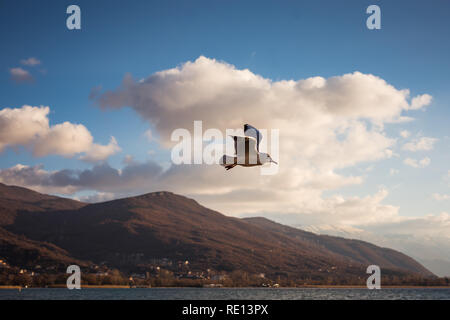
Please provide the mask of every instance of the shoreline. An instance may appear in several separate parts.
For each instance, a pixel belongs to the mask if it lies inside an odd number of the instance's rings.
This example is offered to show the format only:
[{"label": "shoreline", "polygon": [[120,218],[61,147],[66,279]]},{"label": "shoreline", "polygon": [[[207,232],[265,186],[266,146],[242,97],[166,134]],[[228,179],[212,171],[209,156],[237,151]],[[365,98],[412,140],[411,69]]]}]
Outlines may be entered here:
[{"label": "shoreline", "polygon": [[[269,290],[286,289],[367,289],[367,287],[362,285],[334,285],[336,286],[328,285],[310,285],[294,287],[280,287],[276,288],[260,287],[228,287],[214,288],[192,287],[141,287],[135,288],[125,285],[82,285],[81,288],[84,289],[182,289],[191,288],[206,289],[214,289],[218,290],[223,289],[265,289]],[[405,286],[388,285],[384,286],[381,286],[381,289],[450,289],[450,286]],[[45,287],[35,287],[27,288],[19,286],[0,286],[0,290],[15,290],[38,289],[67,289],[65,285],[57,285]]]}]

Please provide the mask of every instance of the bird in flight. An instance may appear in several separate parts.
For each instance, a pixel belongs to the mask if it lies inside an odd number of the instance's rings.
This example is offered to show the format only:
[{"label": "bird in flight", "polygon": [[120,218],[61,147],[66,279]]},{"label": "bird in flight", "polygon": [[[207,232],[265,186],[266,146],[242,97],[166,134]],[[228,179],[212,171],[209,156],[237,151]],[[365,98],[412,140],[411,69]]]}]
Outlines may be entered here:
[{"label": "bird in flight", "polygon": [[228,170],[233,169],[236,165],[240,165],[246,167],[259,166],[268,163],[272,163],[279,164],[275,161],[274,161],[268,153],[259,152],[259,146],[262,136],[259,130],[248,124],[244,124],[244,136],[231,136],[234,141],[235,156],[223,155],[220,164]]}]

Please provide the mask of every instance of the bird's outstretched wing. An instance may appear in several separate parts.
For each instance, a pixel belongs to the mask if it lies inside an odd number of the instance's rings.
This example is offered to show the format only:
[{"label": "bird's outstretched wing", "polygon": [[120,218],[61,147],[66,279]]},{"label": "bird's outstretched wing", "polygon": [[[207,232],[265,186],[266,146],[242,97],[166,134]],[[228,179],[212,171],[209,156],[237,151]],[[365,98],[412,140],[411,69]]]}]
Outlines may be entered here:
[{"label": "bird's outstretched wing", "polygon": [[256,164],[258,160],[257,141],[255,138],[247,136],[246,137],[238,136],[231,136],[234,141],[235,152],[237,159],[238,164]]},{"label": "bird's outstretched wing", "polygon": [[244,127],[244,134],[245,136],[254,138],[256,141],[256,149],[259,153],[259,146],[260,142],[262,139],[262,135],[259,130],[258,130],[254,127],[248,124],[245,124]]}]

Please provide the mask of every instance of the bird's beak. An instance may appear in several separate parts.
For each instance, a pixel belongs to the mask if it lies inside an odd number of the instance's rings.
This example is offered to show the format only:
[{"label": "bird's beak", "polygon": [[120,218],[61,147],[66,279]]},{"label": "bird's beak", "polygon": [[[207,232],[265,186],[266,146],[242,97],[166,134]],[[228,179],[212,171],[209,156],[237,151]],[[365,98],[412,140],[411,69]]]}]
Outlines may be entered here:
[{"label": "bird's beak", "polygon": [[272,160],[270,161],[273,163],[274,163],[278,165],[278,163],[276,161]]}]

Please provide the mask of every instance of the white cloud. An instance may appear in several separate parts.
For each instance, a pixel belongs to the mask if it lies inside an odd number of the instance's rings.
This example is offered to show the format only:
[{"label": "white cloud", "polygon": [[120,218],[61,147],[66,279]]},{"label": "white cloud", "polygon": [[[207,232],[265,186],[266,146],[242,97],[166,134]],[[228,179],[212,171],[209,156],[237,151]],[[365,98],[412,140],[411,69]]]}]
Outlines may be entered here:
[{"label": "white cloud", "polygon": [[[402,110],[410,109],[408,90],[398,90],[378,77],[358,72],[329,78],[315,77],[297,81],[285,80],[275,82],[255,74],[248,70],[239,70],[228,64],[200,56],[195,62],[187,62],[180,67],[155,73],[142,81],[135,82],[129,75],[125,77],[121,86],[116,91],[108,91],[98,96],[98,103],[104,108],[118,108],[130,105],[146,119],[155,124],[155,128],[161,135],[163,143],[170,144],[170,134],[174,129],[190,127],[194,120],[202,119],[206,126],[222,129],[240,127],[245,120],[263,128],[282,127],[287,134],[300,134],[310,132],[317,134],[322,127],[330,129],[347,128],[358,119],[366,119],[378,123],[400,120]],[[304,129],[299,132],[299,126]]]},{"label": "white cloud", "polygon": [[432,196],[435,200],[442,201],[448,200],[450,199],[450,195],[446,194],[443,194],[436,193],[432,194]]},{"label": "white cloud", "polygon": [[[227,212],[234,211],[233,206],[241,206],[241,212],[253,213],[256,202],[262,204],[265,211],[272,211],[279,210],[281,203],[290,200],[289,207],[283,208],[283,213],[311,222],[339,222],[349,225],[378,223],[396,218],[398,207],[382,204],[388,193],[386,189],[381,189],[375,194],[363,198],[355,197],[345,198],[337,194],[323,200],[320,189],[325,186],[311,184],[298,190],[242,189],[234,191],[227,183],[226,178],[219,193],[205,187],[205,181],[214,180],[214,175],[210,176],[199,175],[200,170],[188,172],[184,175],[180,175],[186,167],[174,166],[164,172],[161,166],[151,161],[143,163],[132,161],[119,170],[111,167],[105,163],[83,171],[74,170],[48,171],[44,170],[43,166],[33,166],[17,165],[13,167],[0,170],[0,182],[11,185],[17,185],[37,189],[41,191],[50,192],[61,186],[69,195],[79,191],[94,190],[100,192],[114,193],[145,192],[160,190],[167,190],[187,194],[196,194],[195,198],[203,202],[214,202]],[[342,179],[336,175],[334,179]],[[265,185],[262,180],[260,186]],[[297,214],[302,211],[302,215]]]},{"label": "white cloud", "polygon": [[33,154],[38,157],[42,157],[47,155],[54,154],[61,155],[69,157],[85,151],[90,150],[93,142],[93,138],[87,128],[80,124],[73,124],[65,121],[64,123],[55,125],[49,128],[44,132],[40,132],[36,133],[38,137],[34,142],[33,149]]},{"label": "white cloud", "polygon": [[28,82],[32,82],[34,79],[32,75],[26,70],[23,69],[19,67],[15,68],[12,68],[9,70],[10,72],[11,79],[17,83]]},{"label": "white cloud", "polygon": [[145,131],[144,135],[148,140],[149,142],[153,142],[151,141],[155,140],[153,136],[152,132],[149,128],[149,130]]},{"label": "white cloud", "polygon": [[415,139],[403,145],[403,150],[412,151],[412,152],[421,151],[427,151],[432,150],[434,145],[438,140],[439,139],[428,137],[421,137],[423,138]]},{"label": "white cloud", "polygon": [[[393,221],[386,224],[381,224],[373,227],[374,229],[379,230],[383,229],[383,233],[388,234],[405,235],[414,234],[418,236],[427,236],[432,235],[435,237],[447,238],[450,242],[450,214],[443,212],[436,215],[429,214],[422,217],[403,217],[394,223]],[[448,245],[450,245],[449,241]]]},{"label": "white cloud", "polygon": [[0,153],[8,145],[14,146],[15,145],[28,145],[30,141],[34,139],[40,132],[47,132],[49,129],[49,122],[47,116],[49,112],[49,107],[39,107],[23,106],[22,108],[10,109],[8,108],[0,110]]},{"label": "white cloud", "polygon": [[20,60],[21,64],[28,66],[35,66],[41,64],[41,61],[33,57],[31,57],[29,58]]},{"label": "white cloud", "polygon": [[426,167],[427,166],[431,163],[431,159],[428,157],[426,157],[419,161],[419,165],[422,167]]},{"label": "white cloud", "polygon": [[404,138],[408,138],[411,134],[408,130],[403,130],[400,132],[400,136]]},{"label": "white cloud", "polygon": [[93,143],[93,137],[87,128],[81,124],[74,124],[67,122],[50,126],[48,116],[50,109],[49,107],[34,107],[25,105],[20,108],[11,109],[7,108],[0,110],[0,153],[8,146],[23,146],[32,151],[35,156],[40,157],[54,154],[69,157],[81,153],[86,153],[84,157],[88,160],[104,160],[108,156],[120,150],[114,138],[113,137],[109,145],[103,146]]},{"label": "white cloud", "polygon": [[273,81],[255,74],[248,70],[239,70],[229,64],[200,56],[196,61],[186,63],[178,67],[155,73],[140,81],[134,81],[128,74],[124,79],[122,85],[115,90],[96,94],[96,100],[102,108],[118,108],[130,106],[152,125],[157,132],[163,147],[171,147],[170,135],[177,127],[192,130],[194,120],[203,120],[203,129],[217,128],[223,131],[227,128],[241,128],[244,123],[250,123],[259,128],[280,129],[280,160],[279,172],[276,176],[261,178],[258,170],[236,168],[224,175],[222,168],[205,166],[199,168],[184,166],[169,170],[167,179],[179,186],[181,178],[189,187],[188,192],[194,196],[209,194],[206,204],[228,213],[257,212],[268,207],[262,207],[255,201],[240,199],[235,206],[222,199],[235,198],[234,192],[242,194],[246,188],[246,194],[271,193],[271,198],[283,199],[283,209],[278,201],[278,211],[289,210],[307,205],[294,206],[290,202],[320,201],[322,191],[363,183],[363,177],[338,174],[337,170],[366,162],[370,163],[393,156],[394,139],[387,136],[383,128],[384,124],[402,122],[406,117],[404,113],[421,105],[423,108],[430,99],[417,97],[413,108],[408,89],[399,90],[380,78],[373,75],[357,72],[329,78],[315,77],[296,81],[290,80]]},{"label": "white cloud", "polygon": [[79,201],[90,203],[96,203],[103,202],[107,201],[112,200],[116,197],[115,196],[113,193],[103,192],[98,192],[91,195],[79,197]]},{"label": "white cloud", "polygon": [[410,158],[406,158],[403,162],[407,165],[416,168],[423,168],[427,166],[431,163],[431,159],[429,157],[425,157],[424,159],[418,160]]},{"label": "white cloud", "polygon": [[450,215],[445,212],[438,214],[431,214],[421,217],[400,217],[394,221],[362,226],[351,226],[339,224],[334,225],[330,224],[325,224],[309,226],[302,226],[300,228],[322,234],[328,234],[350,238],[355,238],[371,242],[380,246],[393,248],[420,260],[433,259],[450,259]]},{"label": "white cloud", "polygon": [[[255,74],[248,70],[240,70],[229,64],[200,56],[195,62],[188,62],[176,68],[157,72],[142,80],[136,82],[128,74],[118,89],[96,94],[96,100],[102,108],[118,108],[130,106],[145,119],[149,121],[157,132],[163,147],[171,147],[170,134],[177,128],[193,129],[193,120],[203,120],[203,129],[217,128],[223,131],[227,128],[241,128],[244,123],[250,123],[259,128],[280,129],[280,160],[279,173],[274,176],[261,177],[258,170],[236,168],[224,175],[222,168],[213,166],[182,166],[170,168],[161,187],[168,186],[204,199],[206,204],[227,213],[257,212],[271,209],[250,198],[244,199],[238,194],[245,194],[260,198],[259,194],[269,195],[269,199],[276,199],[276,211],[312,210],[309,205],[323,201],[321,197],[323,191],[363,182],[363,177],[338,174],[337,170],[366,162],[370,163],[393,156],[394,139],[387,136],[383,128],[385,123],[396,123],[404,121],[408,110],[425,107],[431,100],[428,95],[416,96],[411,101],[408,89],[399,90],[377,76],[357,72],[329,78],[313,77],[296,81],[292,80],[273,81]],[[188,190],[179,187],[185,184],[190,186]],[[226,199],[239,199],[233,203]]]},{"label": "white cloud", "polygon": [[127,165],[129,165],[135,163],[134,157],[131,155],[127,154],[127,156],[126,154],[122,162]]},{"label": "white cloud", "polygon": [[92,169],[80,170],[72,170],[66,169],[58,171],[48,171],[44,169],[42,165],[28,166],[19,164],[10,168],[0,169],[0,182],[10,185],[16,185],[31,188],[45,193],[72,194],[81,191],[94,191],[119,194],[142,193],[144,189],[148,192],[154,189],[157,182],[163,171],[160,165],[153,162],[145,163],[133,163],[128,165],[121,169],[116,169],[111,167],[106,163],[95,165]]},{"label": "white cloud", "polygon": [[67,194],[74,194],[78,189],[70,184],[64,183],[66,184],[57,183],[58,179],[49,179],[53,172],[46,171],[42,165],[32,166],[18,164],[10,168],[0,169],[0,182],[9,185],[13,185],[25,187],[44,193]]},{"label": "white cloud", "polygon": [[413,98],[411,102],[410,109],[413,110],[421,109],[422,108],[429,105],[430,104],[432,100],[432,96],[431,96],[427,94],[423,94],[425,95],[418,96]]},{"label": "white cloud", "polygon": [[329,224],[338,224],[350,226],[368,225],[394,221],[398,219],[398,212],[399,208],[395,206],[384,204],[382,203],[389,193],[386,189],[381,189],[376,194],[367,196],[363,198],[357,197],[353,197],[345,198],[341,196],[334,196],[324,200],[321,207],[317,207],[314,213],[316,217],[309,219],[311,224],[321,224],[325,222]]},{"label": "white cloud", "polygon": [[118,145],[117,140],[113,137],[112,136],[108,145],[106,145],[92,144],[90,148],[87,150],[85,155],[80,157],[80,159],[85,161],[92,162],[96,162],[105,160],[112,155],[117,153],[121,151],[121,149]]},{"label": "white cloud", "polygon": [[[239,70],[228,64],[200,56],[195,62],[188,62],[177,68],[158,72],[141,81],[136,82],[129,76],[125,77],[121,86],[116,90],[97,95],[97,101],[104,108],[118,108],[129,105],[152,124],[161,138],[164,147],[171,147],[170,134],[176,128],[192,129],[193,120],[203,120],[203,128],[241,128],[246,121],[260,128],[279,128],[282,141],[280,148],[280,166],[281,174],[292,181],[290,185],[309,185],[319,177],[324,178],[319,184],[335,188],[347,184],[349,180],[342,177],[336,180],[334,170],[351,166],[363,162],[368,162],[391,157],[395,140],[386,135],[383,129],[384,122],[397,122],[405,117],[402,112],[410,109],[409,90],[398,90],[378,77],[357,72],[329,78],[316,77],[295,81],[272,81],[255,74],[248,70]],[[335,182],[326,182],[327,177]],[[354,183],[362,182],[359,177]],[[204,167],[204,171],[212,170]]]},{"label": "white cloud", "polygon": [[448,170],[442,177],[443,180],[448,183],[449,187],[450,185],[450,170]]},{"label": "white cloud", "polygon": [[389,172],[391,176],[395,175],[399,173],[399,170],[397,169],[391,168]]}]

